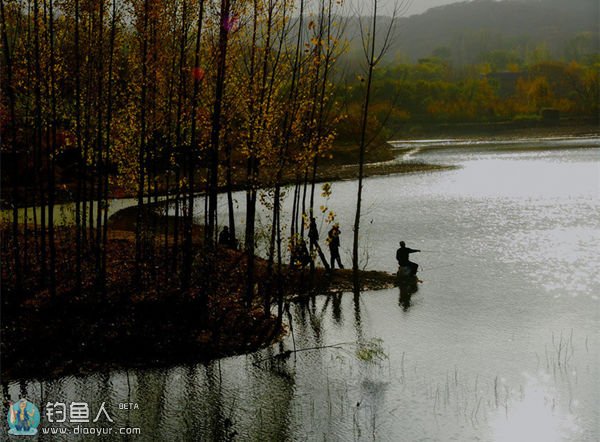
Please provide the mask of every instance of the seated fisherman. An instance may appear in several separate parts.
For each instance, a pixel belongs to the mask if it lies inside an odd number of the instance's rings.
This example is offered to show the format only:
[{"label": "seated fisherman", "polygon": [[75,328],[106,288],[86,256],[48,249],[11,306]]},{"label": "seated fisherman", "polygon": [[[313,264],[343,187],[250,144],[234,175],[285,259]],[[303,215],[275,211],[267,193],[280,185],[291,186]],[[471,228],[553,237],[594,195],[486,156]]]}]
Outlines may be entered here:
[{"label": "seated fisherman", "polygon": [[400,247],[401,248],[397,249],[396,256],[399,266],[404,267],[408,267],[410,270],[410,275],[414,276],[417,272],[418,264],[414,263],[409,260],[409,256],[411,253],[420,252],[420,250],[415,249],[407,248],[404,241],[400,241]]}]

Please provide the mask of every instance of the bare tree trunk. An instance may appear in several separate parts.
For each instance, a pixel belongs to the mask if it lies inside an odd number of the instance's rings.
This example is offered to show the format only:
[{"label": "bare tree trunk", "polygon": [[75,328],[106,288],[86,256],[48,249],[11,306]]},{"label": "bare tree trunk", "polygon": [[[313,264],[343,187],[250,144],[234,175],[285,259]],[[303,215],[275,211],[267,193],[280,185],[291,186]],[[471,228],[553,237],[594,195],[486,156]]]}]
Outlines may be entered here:
[{"label": "bare tree trunk", "polygon": [[232,245],[237,245],[235,222],[235,218],[233,198],[232,192],[233,192],[232,163],[232,146],[228,139],[227,134],[225,134],[224,139],[226,158],[226,188],[228,207],[228,221],[230,236],[230,241]]},{"label": "bare tree trunk", "polygon": [[374,4],[373,25],[371,40],[371,51],[369,57],[366,90],[361,121],[361,136],[359,148],[359,167],[357,197],[356,210],[354,223],[353,240],[353,253],[352,257],[353,269],[353,284],[355,293],[358,293],[360,289],[359,273],[359,235],[362,198],[365,153],[366,149],[366,135],[371,89],[374,64],[373,66],[375,47],[377,0],[373,0]]},{"label": "bare tree trunk", "polygon": [[[16,103],[12,74],[12,63],[6,27],[6,21],[4,5],[4,1],[0,0],[0,9],[2,24],[2,40],[4,51],[7,75],[6,82],[9,101],[10,125],[10,134],[12,146],[12,152],[14,160],[18,162],[18,155],[16,133]],[[13,220],[12,221],[12,242],[16,291],[20,294],[22,286],[21,264],[19,242],[18,213],[18,192],[19,178],[18,167],[14,167],[12,197]]]},{"label": "bare tree trunk", "polygon": [[[165,188],[166,188],[164,205],[165,209],[165,215],[168,214],[169,206],[171,202],[171,194],[170,177],[173,170],[171,165],[175,162],[174,141],[172,123],[172,111],[174,104],[175,87],[177,72],[176,74],[177,62],[177,40],[176,36],[177,22],[177,2],[172,2],[172,35],[170,51],[172,55],[171,58],[171,67],[169,71],[169,83],[167,91],[167,109],[166,126],[167,130],[166,143],[169,150],[169,165],[166,172]],[[170,268],[176,269],[174,257],[172,264],[169,260],[169,223],[167,222],[164,227],[164,242],[164,261],[167,278],[170,278],[171,273]]]},{"label": "bare tree trunk", "polygon": [[53,0],[49,0],[49,28],[50,50],[50,79],[49,92],[51,111],[51,127],[50,134],[51,138],[49,146],[50,148],[49,153],[48,196],[48,236],[50,255],[50,292],[53,297],[56,295],[56,248],[55,237],[54,214],[55,192],[55,157],[57,144],[56,140],[57,128],[56,93],[55,53],[54,36],[54,19]]},{"label": "bare tree trunk", "polygon": [[[90,197],[92,193],[92,187],[88,192],[88,182],[90,179],[87,168],[88,154],[91,143],[91,124],[93,101],[92,96],[93,72],[91,59],[93,51],[92,47],[93,37],[93,18],[88,11],[87,36],[87,46],[86,50],[87,54],[86,71],[86,90],[84,114],[85,116],[85,128],[83,140],[83,162],[84,166],[82,170],[82,225],[83,229],[82,234],[82,241],[84,253],[89,250],[88,243],[88,239],[92,239],[91,227],[90,222],[91,217],[89,211],[93,209],[93,203]],[[88,210],[88,201],[90,206]]]},{"label": "bare tree trunk", "polygon": [[357,203],[354,224],[352,264],[353,262],[353,284],[354,292],[357,296],[360,290],[359,265],[359,235],[361,211],[365,155],[367,144],[366,136],[373,74],[374,69],[378,64],[385,53],[389,50],[391,38],[392,30],[398,10],[397,4],[394,10],[391,20],[389,24],[380,50],[376,52],[377,18],[378,0],[372,0],[373,4],[372,28],[365,38],[361,24],[361,34],[368,68],[367,73],[367,78],[366,89],[362,112],[361,125],[361,133],[359,149],[359,167],[357,197]]},{"label": "bare tree trunk", "polygon": [[104,162],[105,168],[103,191],[105,199],[102,228],[102,252],[101,275],[102,287],[106,290],[107,257],[108,213],[109,168],[110,158],[112,113],[113,109],[113,72],[116,24],[116,0],[112,1],[112,12],[109,51],[108,83],[107,98],[106,140],[105,147],[105,158]]},{"label": "bare tree trunk", "polygon": [[[273,22],[273,5],[269,1],[268,10],[268,16],[266,26],[266,40],[263,46],[264,48],[262,68],[262,80],[261,91],[259,101],[259,109],[260,116],[263,120],[262,127],[266,123],[265,119],[268,114],[268,110],[262,111],[267,100],[266,108],[269,109],[270,101],[270,94],[266,98],[267,79],[267,75],[269,64],[269,60]],[[275,191],[273,203],[273,215],[271,232],[269,246],[267,270],[267,276],[271,282],[273,275],[272,272],[273,266],[274,246],[276,230],[276,220],[279,212],[280,186],[280,180],[277,179],[275,185]],[[264,299],[264,305],[265,315],[269,315],[270,305],[271,290],[267,290],[263,293]]]},{"label": "bare tree trunk", "polygon": [[[321,143],[326,116],[325,113],[325,106],[327,99],[326,95],[330,72],[335,59],[335,52],[337,47],[338,35],[334,39],[332,35],[333,17],[333,0],[328,0],[326,23],[323,40],[328,43],[324,55],[324,63],[323,74],[321,82],[321,88],[318,101],[319,107],[317,114],[317,120],[316,137],[317,143]],[[313,216],[314,210],[314,201],[318,161],[319,145],[317,145],[317,150],[314,161],[312,178],[311,183],[310,206],[310,216]]]},{"label": "bare tree trunk", "polygon": [[255,126],[254,122],[255,114],[255,100],[253,88],[255,84],[258,17],[258,0],[253,0],[253,25],[248,86],[249,86],[249,156],[247,162],[247,180],[246,201],[246,219],[245,242],[245,250],[247,261],[246,286],[246,302],[249,307],[253,297],[255,270],[255,232],[258,167],[258,161],[254,152],[255,144]]},{"label": "bare tree trunk", "polygon": [[35,102],[35,133],[34,137],[36,170],[40,171],[36,176],[36,182],[38,189],[40,212],[40,264],[41,269],[40,276],[40,282],[44,287],[47,283],[47,258],[46,235],[46,213],[45,190],[41,172],[43,170],[42,151],[43,126],[42,113],[42,98],[41,83],[43,79],[41,67],[40,35],[39,16],[39,5],[38,0],[34,0],[34,49],[35,71],[35,84],[34,88]]},{"label": "bare tree trunk", "polygon": [[[318,162],[319,146],[319,137],[316,130],[313,126],[313,122],[320,116],[318,110],[322,105],[322,101],[319,100],[320,96],[319,82],[323,55],[323,45],[331,43],[324,40],[325,28],[325,4],[326,0],[320,0],[320,7],[318,31],[316,38],[315,54],[314,54],[316,69],[314,75],[312,91],[312,99],[311,114],[309,120],[311,130],[308,132],[309,144],[312,149],[313,159],[311,178],[310,182],[311,186],[309,210],[309,215],[313,216],[314,196],[314,192]],[[327,65],[325,65],[325,70],[322,81],[325,86],[326,84]],[[306,210],[303,206],[303,216],[306,216]],[[306,195],[306,181],[304,192]],[[303,205],[305,202],[305,198],[303,198]],[[308,166],[307,168],[307,176],[308,174]]]},{"label": "bare tree trunk", "polygon": [[[175,207],[174,237],[173,248],[173,273],[177,270],[179,259],[180,214],[181,210],[181,177],[182,169],[181,158],[183,151],[183,146],[182,121],[184,109],[184,102],[186,94],[185,69],[186,65],[185,60],[185,49],[187,37],[187,1],[184,0],[182,4],[182,10],[181,27],[179,45],[179,59],[178,63],[179,75],[178,84],[177,109],[175,135],[176,145],[176,174],[175,178],[176,184]],[[184,232],[185,230],[185,216],[184,218]]]},{"label": "bare tree trunk", "polygon": [[221,0],[219,19],[220,23],[219,42],[218,40],[217,74],[215,90],[215,98],[213,109],[211,135],[209,150],[209,178],[208,187],[209,209],[207,232],[207,243],[210,247],[214,243],[217,220],[218,169],[219,163],[219,149],[221,133],[222,119],[222,104],[225,88],[226,64],[229,32],[232,21],[231,15],[231,5],[230,0]]},{"label": "bare tree trunk", "polygon": [[96,127],[96,181],[97,185],[96,192],[96,208],[95,251],[96,280],[99,286],[103,284],[101,279],[102,273],[101,267],[102,257],[101,225],[102,219],[103,193],[103,175],[105,167],[103,161],[103,146],[104,142],[103,135],[103,109],[104,105],[103,100],[103,86],[104,66],[103,62],[104,54],[103,48],[104,42],[103,38],[104,34],[103,30],[104,26],[104,4],[105,0],[100,0],[99,4],[98,19],[98,36],[97,40],[98,52],[96,55],[96,74],[98,83],[97,92]]},{"label": "bare tree trunk", "polygon": [[[157,13],[150,16],[150,42],[149,54],[150,58],[148,73],[147,109],[146,166],[146,181],[147,185],[146,202],[148,208],[152,207],[152,203],[156,198],[157,162],[157,150],[158,138],[156,129],[157,125],[157,117],[158,75],[159,66],[157,62],[158,56],[158,26],[159,18]],[[148,247],[147,256],[147,267],[149,271],[149,277],[156,283],[157,278],[156,253],[155,240],[157,228],[157,219],[153,215],[147,222],[146,227],[146,247]]]},{"label": "bare tree trunk", "polygon": [[80,4],[79,0],[75,0],[75,28],[74,32],[75,46],[75,109],[76,131],[76,141],[78,156],[76,198],[75,205],[76,237],[76,287],[77,293],[81,293],[82,283],[82,227],[81,210],[82,190],[83,170],[85,165],[82,149],[81,118],[81,64],[80,41],[80,35],[79,31],[80,25]]},{"label": "bare tree trunk", "polygon": [[[192,263],[193,256],[192,249],[192,235],[194,204],[194,186],[195,162],[198,143],[196,129],[198,98],[200,87],[199,69],[200,61],[201,38],[204,14],[204,0],[201,0],[196,31],[196,39],[194,63],[194,82],[191,107],[192,122],[191,131],[190,144],[188,154],[188,210],[185,225],[184,246],[183,281],[182,285],[184,289],[188,288],[190,284]],[[205,300],[203,298],[203,305]]]},{"label": "bare tree trunk", "polygon": [[[297,232],[297,220],[299,216],[300,208],[301,182],[300,177],[297,173],[295,177],[294,189],[293,204],[292,215],[290,225],[290,240],[294,243]],[[293,262],[293,257],[294,256],[290,255],[290,266]]]},{"label": "bare tree trunk", "polygon": [[142,242],[143,205],[146,151],[146,135],[147,125],[146,116],[147,94],[147,77],[148,65],[147,61],[148,53],[148,36],[149,0],[144,0],[143,26],[142,49],[142,81],[140,107],[140,123],[141,127],[139,144],[138,163],[138,184],[137,207],[136,240],[136,273],[135,278],[138,285],[142,282],[142,255],[143,251]]}]

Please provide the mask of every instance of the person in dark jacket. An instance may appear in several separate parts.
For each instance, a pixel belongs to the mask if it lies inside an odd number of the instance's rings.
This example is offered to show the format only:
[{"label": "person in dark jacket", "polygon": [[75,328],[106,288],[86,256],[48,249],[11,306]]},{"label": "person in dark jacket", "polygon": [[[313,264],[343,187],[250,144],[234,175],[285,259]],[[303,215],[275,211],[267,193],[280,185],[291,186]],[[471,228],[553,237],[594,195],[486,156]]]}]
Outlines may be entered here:
[{"label": "person in dark jacket", "polygon": [[319,234],[318,229],[316,223],[316,219],[313,217],[311,217],[310,220],[308,236],[310,240],[310,245],[313,246],[318,245],[319,238]]},{"label": "person in dark jacket", "polygon": [[321,248],[319,244],[319,232],[316,223],[315,217],[311,216],[310,219],[309,229],[308,233],[308,237],[310,241],[310,245],[311,257],[313,254],[313,252],[315,249],[322,262],[325,269],[329,271],[330,267]]},{"label": "person in dark jacket", "polygon": [[340,242],[339,236],[341,232],[338,225],[336,223],[329,232],[327,238],[329,246],[331,256],[330,261],[332,271],[335,267],[336,259],[340,269],[344,268],[342,264],[339,252]]},{"label": "person in dark jacket", "polygon": [[310,263],[312,260],[307,248],[306,242],[304,239],[300,239],[294,248],[293,258],[293,262],[297,267],[303,268]]},{"label": "person in dark jacket", "polygon": [[231,243],[230,233],[229,230],[228,226],[224,226],[223,229],[219,235],[218,244],[227,247],[230,247]]},{"label": "person in dark jacket", "polygon": [[419,252],[421,251],[416,249],[407,248],[404,241],[400,241],[400,247],[401,248],[397,249],[396,256],[399,266],[404,267],[408,267],[410,270],[410,274],[414,276],[417,272],[418,264],[414,263],[409,260],[409,254]]}]

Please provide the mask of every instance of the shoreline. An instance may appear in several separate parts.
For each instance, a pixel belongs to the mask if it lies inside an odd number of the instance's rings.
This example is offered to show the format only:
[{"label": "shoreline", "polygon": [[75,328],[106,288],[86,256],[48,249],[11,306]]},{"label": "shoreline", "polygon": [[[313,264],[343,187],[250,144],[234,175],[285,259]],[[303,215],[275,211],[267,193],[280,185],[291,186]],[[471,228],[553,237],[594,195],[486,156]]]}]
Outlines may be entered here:
[{"label": "shoreline", "polygon": [[[456,168],[456,166],[446,165],[441,165],[418,162],[402,163],[391,160],[389,161],[366,163],[364,169],[364,177],[382,176],[394,174],[415,173],[431,172],[449,170]],[[334,167],[329,167],[323,172],[318,174],[314,183],[322,183],[349,180],[355,179],[358,172],[358,165],[352,164],[347,164]],[[113,194],[108,201],[132,199],[137,197],[135,192]],[[55,203],[55,207],[60,205],[76,203],[69,195],[62,194],[63,198],[56,198]],[[175,196],[171,194],[166,194],[162,192],[157,192],[157,198],[162,199],[169,197],[169,202],[175,201]],[[245,191],[248,187],[243,184],[232,185],[231,192]],[[3,218],[11,216],[12,208],[6,206],[5,202],[5,206],[0,209],[5,214]],[[205,194],[205,188],[199,187],[193,191],[195,196],[201,196]],[[19,205],[17,209],[32,209],[41,206],[37,205]],[[296,181],[289,179],[283,181],[282,187],[293,185]],[[226,186],[219,186],[218,194],[222,194],[228,191]],[[153,201],[151,204],[144,203],[145,206],[154,205]],[[8,187],[5,192],[9,192],[12,190]],[[393,151],[397,149],[389,147]],[[262,190],[268,187],[261,187]],[[159,206],[162,201],[158,201]]]},{"label": "shoreline", "polygon": [[[486,141],[492,142],[509,141],[515,137],[519,137],[514,141],[531,139],[600,137],[600,127],[592,124],[565,124],[557,126],[549,126],[540,124],[535,126],[509,123],[488,123],[504,129],[485,133],[486,124],[466,124],[440,125],[429,127],[422,131],[411,131],[404,136],[396,135],[382,147],[368,154],[363,177],[382,176],[390,174],[414,173],[450,170],[457,167],[452,165],[436,165],[423,162],[397,162],[398,155],[404,148],[395,146],[394,143],[408,143],[422,141],[440,142],[467,141]],[[316,176],[316,183],[350,180],[356,177],[359,165],[348,161],[353,157],[357,146],[339,145],[332,150],[333,159],[321,159],[322,165]],[[55,204],[75,203],[73,196],[75,192],[64,185],[62,189],[57,189]],[[11,210],[10,201],[13,189],[9,186],[2,186],[1,210],[7,212]],[[114,200],[137,198],[137,191],[118,189],[110,194],[109,199]],[[231,191],[243,191],[248,187],[242,178],[232,185]],[[296,183],[296,178],[289,175],[284,176],[282,185],[286,186]],[[485,147],[481,145],[467,143],[462,145],[448,147],[462,148]],[[18,209],[40,207],[35,204],[18,205]],[[198,185],[193,193],[200,195],[206,190]],[[227,185],[220,185],[218,193],[227,192]],[[171,195],[158,191],[158,197],[163,198]],[[554,149],[549,147],[531,148],[523,148],[523,150],[540,149]],[[335,161],[336,151],[343,160]],[[555,149],[569,149],[565,146],[558,146]],[[260,187],[267,188],[267,184]],[[513,150],[519,150],[518,146]]]},{"label": "shoreline", "polygon": [[402,129],[395,131],[398,136],[408,140],[434,136],[449,137],[497,139],[517,136],[534,138],[560,136],[582,137],[591,135],[600,136],[600,129],[598,118],[584,118],[580,119],[567,119],[551,124],[540,121],[536,122],[520,121],[506,121],[482,123],[430,123],[414,124],[406,129]]}]

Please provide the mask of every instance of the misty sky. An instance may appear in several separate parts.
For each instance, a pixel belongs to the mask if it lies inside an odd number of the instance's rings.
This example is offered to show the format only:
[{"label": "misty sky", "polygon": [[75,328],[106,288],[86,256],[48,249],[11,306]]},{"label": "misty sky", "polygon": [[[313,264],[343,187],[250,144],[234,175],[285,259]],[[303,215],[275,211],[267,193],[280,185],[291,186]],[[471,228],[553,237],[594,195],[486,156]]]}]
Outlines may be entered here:
[{"label": "misty sky", "polygon": [[[466,0],[408,0],[408,7],[403,10],[404,11],[403,16],[408,16],[422,13],[430,8],[447,4],[460,2]],[[358,7],[363,9],[365,15],[368,15],[367,8],[371,7],[371,2],[367,0],[344,0],[344,7],[347,11],[354,10]],[[395,0],[380,0],[380,9],[382,14],[390,14]],[[397,3],[400,4],[402,0],[398,0]]]}]

